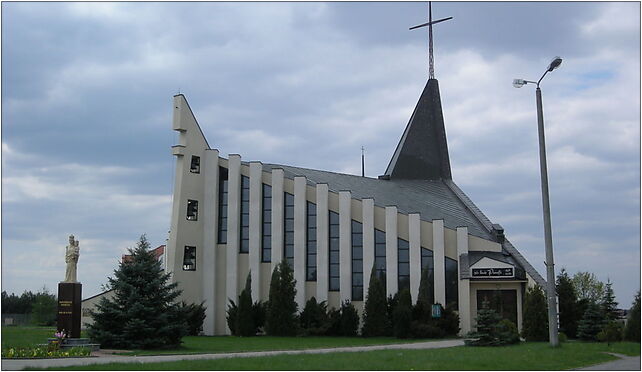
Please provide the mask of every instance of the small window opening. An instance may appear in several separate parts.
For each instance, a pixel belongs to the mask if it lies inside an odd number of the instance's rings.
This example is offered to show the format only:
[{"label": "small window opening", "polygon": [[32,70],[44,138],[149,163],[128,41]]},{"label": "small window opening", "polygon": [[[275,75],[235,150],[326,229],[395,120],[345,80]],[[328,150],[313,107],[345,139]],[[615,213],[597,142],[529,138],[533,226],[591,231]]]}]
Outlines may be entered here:
[{"label": "small window opening", "polygon": [[185,246],[184,251],[183,266],[183,270],[186,271],[195,271],[196,269],[196,247],[192,246]]},{"label": "small window opening", "polygon": [[200,173],[200,157],[198,156],[193,156],[191,157],[191,161],[190,172],[193,173]]},{"label": "small window opening", "polygon": [[198,217],[198,201],[194,200],[188,200],[187,207],[187,220],[192,221],[197,221]]}]

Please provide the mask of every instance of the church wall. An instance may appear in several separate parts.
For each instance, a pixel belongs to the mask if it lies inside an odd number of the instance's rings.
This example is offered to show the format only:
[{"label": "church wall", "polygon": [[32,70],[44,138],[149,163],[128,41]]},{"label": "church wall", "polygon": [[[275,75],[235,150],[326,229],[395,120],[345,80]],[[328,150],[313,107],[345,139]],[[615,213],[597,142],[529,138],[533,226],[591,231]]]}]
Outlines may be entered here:
[{"label": "church wall", "polygon": [[501,245],[498,243],[483,239],[475,236],[469,235],[469,251],[479,251],[498,252],[502,251]]}]

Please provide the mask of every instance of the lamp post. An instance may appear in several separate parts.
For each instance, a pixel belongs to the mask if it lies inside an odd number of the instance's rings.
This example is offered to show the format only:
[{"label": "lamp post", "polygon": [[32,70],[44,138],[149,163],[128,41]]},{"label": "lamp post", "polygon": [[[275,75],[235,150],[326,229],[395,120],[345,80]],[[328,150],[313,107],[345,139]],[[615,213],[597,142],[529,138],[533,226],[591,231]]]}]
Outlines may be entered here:
[{"label": "lamp post", "polygon": [[549,334],[549,339],[551,346],[555,347],[559,346],[557,323],[556,291],[555,284],[554,258],[553,252],[549,196],[547,168],[544,125],[541,90],[540,83],[546,74],[553,71],[561,65],[562,60],[559,56],[554,58],[540,79],[536,82],[519,79],[513,80],[513,87],[520,88],[528,83],[537,84],[536,93],[537,113],[539,141],[540,168],[543,211],[546,257],[547,279],[548,316]]}]

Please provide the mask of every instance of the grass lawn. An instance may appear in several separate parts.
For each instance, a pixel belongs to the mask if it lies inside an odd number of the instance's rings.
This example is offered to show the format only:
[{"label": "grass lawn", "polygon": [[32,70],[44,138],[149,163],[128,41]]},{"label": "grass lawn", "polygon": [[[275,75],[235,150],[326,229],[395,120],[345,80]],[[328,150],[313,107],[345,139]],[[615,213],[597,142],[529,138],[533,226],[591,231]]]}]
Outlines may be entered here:
[{"label": "grass lawn", "polygon": [[546,343],[526,343],[503,347],[459,347],[425,350],[392,350],[352,353],[342,353],[295,355],[286,355],[266,357],[166,362],[158,363],[112,363],[108,364],[59,368],[66,370],[288,370],[512,370],[561,370],[586,366],[617,359],[603,352],[608,351],[631,355],[640,355],[640,343],[617,343],[610,346],[600,343],[567,342],[558,348],[552,348]]},{"label": "grass lawn", "polygon": [[[47,343],[47,339],[52,337],[56,331],[56,327],[18,326],[1,326],[1,332],[2,340],[1,345],[2,349],[13,347],[21,348],[34,346],[38,344]],[[81,332],[81,336],[85,337],[84,332]]]},{"label": "grass lawn", "polygon": [[243,338],[228,336],[189,336],[183,338],[183,343],[181,347],[173,349],[147,350],[138,350],[120,354],[124,355],[143,355],[176,354],[219,353],[277,350],[294,350],[320,348],[360,346],[384,344],[403,343],[422,342],[428,340],[402,340],[390,337],[365,338],[359,337],[278,337],[264,336]]}]

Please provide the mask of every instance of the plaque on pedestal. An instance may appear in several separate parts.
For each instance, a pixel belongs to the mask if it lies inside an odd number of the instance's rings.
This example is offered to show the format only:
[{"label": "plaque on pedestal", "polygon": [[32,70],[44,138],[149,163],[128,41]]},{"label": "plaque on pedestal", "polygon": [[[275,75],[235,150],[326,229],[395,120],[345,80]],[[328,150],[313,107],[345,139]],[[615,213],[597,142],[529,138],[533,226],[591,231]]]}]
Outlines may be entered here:
[{"label": "plaque on pedestal", "polygon": [[80,338],[81,321],[82,283],[75,283],[61,282],[58,286],[58,301],[57,324],[57,330],[65,332],[69,338]]}]

